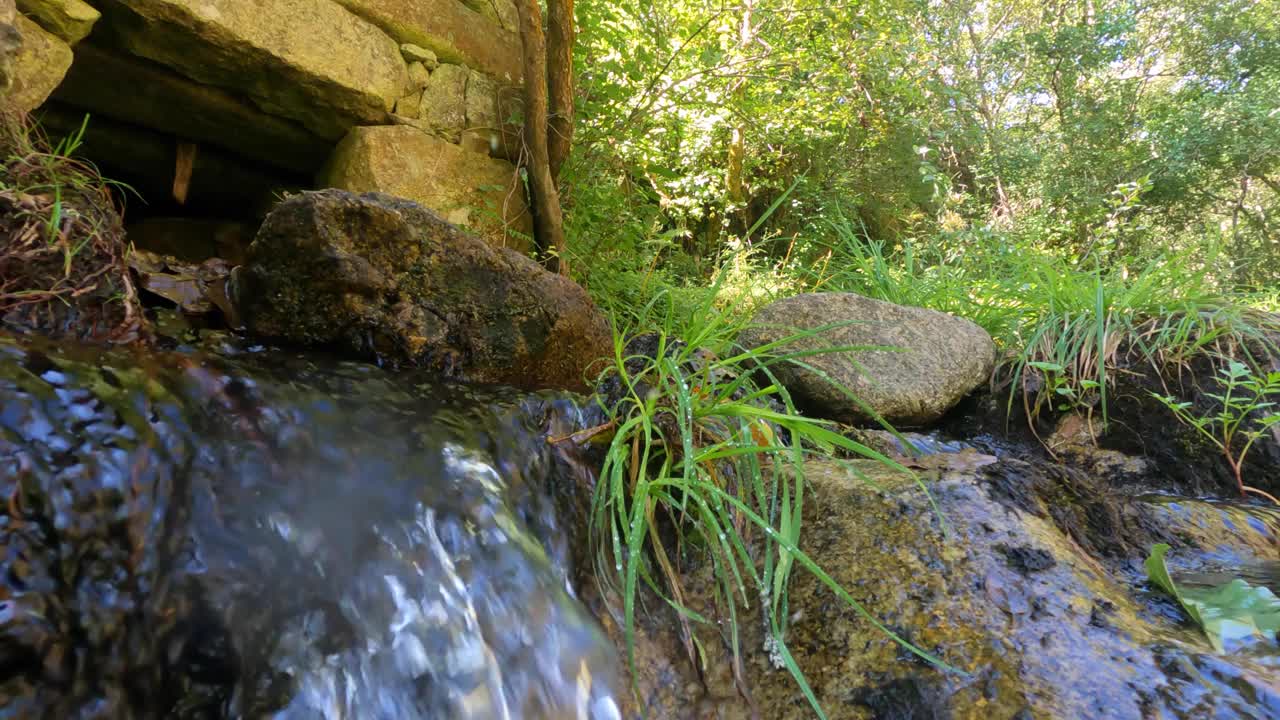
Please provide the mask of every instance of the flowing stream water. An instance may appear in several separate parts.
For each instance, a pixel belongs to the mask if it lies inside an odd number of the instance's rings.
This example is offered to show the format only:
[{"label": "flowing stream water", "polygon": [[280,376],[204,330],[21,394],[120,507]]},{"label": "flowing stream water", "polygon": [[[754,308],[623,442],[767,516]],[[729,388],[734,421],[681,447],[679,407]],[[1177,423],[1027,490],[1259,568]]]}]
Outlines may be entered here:
[{"label": "flowing stream water", "polygon": [[[160,348],[111,350],[0,334],[0,720],[278,718],[282,720],[618,720],[633,707],[616,649],[574,590],[584,552],[580,519],[594,479],[591,465],[550,439],[599,422],[573,396],[439,383],[427,376],[252,345],[222,333],[175,333]],[[1014,460],[979,475],[974,444],[910,433],[926,467],[951,467],[933,488],[963,547],[925,530],[935,509],[920,496],[856,492],[815,470],[813,502],[827,503],[805,530],[819,561],[859,593],[900,599],[876,610],[976,667],[983,697],[975,701],[968,682],[904,660],[887,639],[809,584],[797,580],[791,600],[798,613],[790,637],[800,662],[823,679],[830,717],[969,717],[965,708],[982,707],[995,719],[1058,707],[1059,717],[1280,717],[1280,654],[1269,640],[1226,655],[1208,653],[1200,630],[1141,574],[1141,554],[1160,537],[1179,540],[1169,566],[1180,583],[1214,585],[1235,576],[1280,589],[1280,511],[1154,494],[1121,502]],[[636,669],[637,695],[654,718],[750,717],[732,682],[703,691],[653,613],[646,662]],[[812,716],[788,674],[763,669],[752,676],[765,719]],[[709,677],[726,674],[709,636]]]},{"label": "flowing stream water", "polygon": [[228,344],[211,353],[182,346],[169,351],[109,351],[0,335],[0,718],[541,718],[607,719],[620,717],[617,654],[571,589],[572,541],[557,512],[558,499],[581,493],[582,473],[545,442],[548,430],[577,423],[580,409],[567,397],[444,385],[371,367]]}]

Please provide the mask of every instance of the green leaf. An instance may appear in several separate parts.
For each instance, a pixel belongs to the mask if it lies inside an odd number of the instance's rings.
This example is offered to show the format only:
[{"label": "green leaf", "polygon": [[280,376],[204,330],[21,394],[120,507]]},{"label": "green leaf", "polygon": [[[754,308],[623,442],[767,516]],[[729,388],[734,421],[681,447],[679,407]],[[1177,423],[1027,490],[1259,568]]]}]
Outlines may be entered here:
[{"label": "green leaf", "polygon": [[1199,624],[1217,652],[1223,652],[1227,645],[1252,638],[1263,637],[1274,641],[1280,628],[1280,599],[1267,587],[1250,585],[1238,577],[1223,585],[1209,588],[1179,588],[1169,574],[1164,559],[1169,548],[1168,544],[1156,544],[1145,562],[1149,578],[1163,589],[1175,597],[1191,618]]}]

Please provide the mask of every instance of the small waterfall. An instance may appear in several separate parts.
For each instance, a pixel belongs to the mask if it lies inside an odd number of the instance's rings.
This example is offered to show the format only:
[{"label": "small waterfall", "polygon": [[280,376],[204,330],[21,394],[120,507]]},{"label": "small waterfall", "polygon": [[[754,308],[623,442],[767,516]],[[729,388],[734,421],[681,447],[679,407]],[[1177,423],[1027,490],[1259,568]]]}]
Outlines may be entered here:
[{"label": "small waterfall", "polygon": [[426,378],[258,348],[226,347],[215,357],[187,348],[171,352],[111,351],[0,337],[0,535],[0,552],[8,569],[0,581],[0,717],[376,719],[443,718],[620,719],[620,675],[616,652],[572,591],[571,539],[555,498],[584,492],[581,475],[555,455],[545,439],[548,424],[573,425],[580,411],[569,397],[436,384]]}]

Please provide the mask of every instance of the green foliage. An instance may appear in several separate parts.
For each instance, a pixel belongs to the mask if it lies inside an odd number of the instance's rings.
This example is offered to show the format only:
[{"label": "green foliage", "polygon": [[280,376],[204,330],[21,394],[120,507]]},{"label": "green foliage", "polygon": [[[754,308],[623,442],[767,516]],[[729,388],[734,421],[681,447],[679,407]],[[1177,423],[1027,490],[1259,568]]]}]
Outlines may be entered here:
[{"label": "green foliage", "polygon": [[1275,640],[1280,629],[1280,601],[1269,588],[1261,586],[1251,586],[1239,577],[1226,584],[1211,588],[1181,588],[1176,585],[1167,569],[1164,558],[1170,547],[1166,544],[1156,544],[1145,562],[1149,579],[1175,597],[1186,612],[1203,630],[1217,652],[1222,653],[1230,643],[1255,637],[1262,637]]},{"label": "green foliage", "polygon": [[[823,250],[828,222],[851,214],[885,254],[911,237],[920,252],[925,238],[970,240],[1058,254],[1068,263],[1108,273],[1175,256],[1224,285],[1266,286],[1277,279],[1280,198],[1280,21],[1278,0],[1158,0],[1103,0],[1080,5],[1015,1],[930,3],[883,0],[849,6],[801,0],[754,0],[727,5],[699,0],[580,3],[579,73],[583,89],[576,155],[567,177],[573,251],[591,258],[616,252],[672,273],[676,285],[694,283],[722,264],[721,250],[732,239],[761,249],[786,273],[789,264]],[[730,145],[743,136],[745,199],[729,198]],[[790,189],[795,189],[769,222],[747,233],[762,210]],[[918,273],[936,260],[917,252]],[[1201,250],[1218,245],[1209,268]]]},{"label": "green foliage", "polygon": [[[749,352],[733,344],[739,324],[714,307],[714,291],[686,315],[661,296],[639,310],[634,328],[656,329],[653,353],[626,356],[628,327],[616,331],[613,364],[601,377],[601,386],[618,388],[603,406],[610,420],[599,430],[613,433],[592,502],[591,525],[597,560],[596,577],[623,602],[629,661],[634,666],[633,644],[637,595],[641,582],[663,597],[678,613],[687,650],[695,663],[704,656],[688,623],[714,623],[686,604],[677,567],[685,553],[695,552],[712,565],[723,615],[719,620],[740,678],[742,664],[739,626],[744,612],[758,601],[767,631],[766,647],[777,667],[788,669],[819,716],[826,717],[786,644],[788,582],[794,567],[802,566],[876,627],[916,655],[945,668],[943,661],[903,640],[881,624],[799,547],[805,494],[805,461],[813,454],[828,458],[838,449],[910,472],[882,455],[831,430],[828,423],[798,415],[785,389],[773,379],[771,368],[782,362],[801,362],[809,353],[779,353],[792,338]],[[764,387],[752,382],[753,373],[763,377]]]},{"label": "green foliage", "polygon": [[1280,371],[1257,376],[1249,367],[1238,361],[1231,361],[1219,370],[1218,382],[1221,389],[1219,393],[1206,393],[1207,397],[1217,402],[1216,410],[1205,413],[1198,411],[1191,402],[1180,401],[1172,396],[1153,395],[1172,411],[1180,421],[1196,429],[1198,433],[1214,444],[1224,455],[1234,474],[1242,496],[1248,491],[1258,492],[1244,484],[1242,473],[1244,459],[1257,440],[1265,436],[1272,427],[1280,424],[1280,414],[1272,398],[1280,398]]}]

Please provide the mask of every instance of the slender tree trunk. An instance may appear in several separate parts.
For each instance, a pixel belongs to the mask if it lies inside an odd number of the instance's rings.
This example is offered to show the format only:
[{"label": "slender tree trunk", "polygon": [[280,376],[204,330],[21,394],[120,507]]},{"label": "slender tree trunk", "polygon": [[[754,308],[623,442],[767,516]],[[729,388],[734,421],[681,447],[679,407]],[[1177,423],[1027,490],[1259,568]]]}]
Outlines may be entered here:
[{"label": "slender tree trunk", "polygon": [[[726,187],[728,199],[731,203],[742,206],[741,210],[744,233],[750,226],[746,201],[746,194],[744,178],[745,140],[746,129],[744,120],[741,113],[732,129],[728,152],[726,176]],[[748,55],[754,36],[754,29],[752,23],[754,0],[745,0],[742,10],[738,41],[738,52],[743,58]],[[740,78],[733,92],[733,99],[740,113],[744,111],[746,91],[746,78]]]},{"label": "slender tree trunk", "polygon": [[568,274],[562,213],[557,189],[551,173],[547,137],[547,116],[548,106],[546,78],[546,51],[542,23],[542,15],[538,0],[516,0],[522,42],[524,74],[526,167],[529,178],[537,244],[544,250],[554,250],[557,256],[555,266],[562,275]]},{"label": "slender tree trunk", "polygon": [[559,185],[560,170],[570,151],[573,132],[574,98],[573,52],[575,33],[574,0],[547,0],[548,15],[546,49],[550,113],[547,122],[549,164],[552,180]]},{"label": "slender tree trunk", "polygon": [[[738,203],[746,202],[743,174],[743,167],[745,155],[745,124],[740,114],[738,120],[732,129],[727,161],[726,183],[728,195],[731,202]],[[753,0],[745,0],[739,27],[738,50],[739,55],[745,57],[749,51],[749,47],[753,37],[752,18]],[[746,92],[746,78],[741,78],[737,82],[733,92],[733,100],[741,112]]]}]

